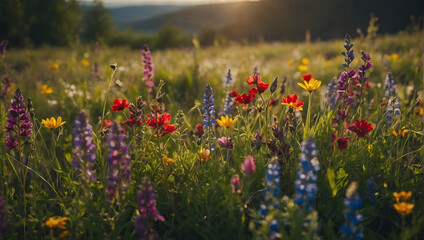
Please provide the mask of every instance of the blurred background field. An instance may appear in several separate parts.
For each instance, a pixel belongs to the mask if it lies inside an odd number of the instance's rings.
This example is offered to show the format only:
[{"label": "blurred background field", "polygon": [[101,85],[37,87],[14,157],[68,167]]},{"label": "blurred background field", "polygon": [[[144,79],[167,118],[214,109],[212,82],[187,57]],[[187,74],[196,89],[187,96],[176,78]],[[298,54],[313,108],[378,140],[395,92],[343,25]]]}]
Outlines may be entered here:
[{"label": "blurred background field", "polygon": [[[29,143],[19,150],[8,150],[4,139],[8,132],[0,131],[0,230],[0,239],[144,239],[148,237],[166,239],[271,239],[279,234],[282,239],[337,239],[344,237],[342,226],[346,223],[346,192],[352,192],[350,184],[356,182],[363,201],[358,224],[366,239],[424,239],[423,89],[423,2],[412,0],[399,1],[393,0],[322,1],[308,0],[213,1],[158,2],[126,1],[5,0],[0,7],[0,72],[2,89],[11,81],[7,92],[3,90],[0,108],[0,128],[5,129],[14,92],[19,86],[26,102],[29,97],[32,102],[30,120],[34,124]],[[331,81],[335,82],[344,70],[345,33],[351,33],[355,58],[349,69],[358,69],[362,64],[361,51],[369,53],[373,67],[366,71],[368,87],[349,110],[345,126],[332,124],[341,100],[332,108],[328,106]],[[266,90],[247,106],[230,100],[237,122],[229,128],[214,126],[199,135],[207,84],[211,86],[217,118],[222,117],[229,90],[245,93],[252,87],[245,80],[256,73],[270,86],[276,77],[276,91]],[[293,184],[302,168],[298,160],[305,150],[302,146],[309,111],[320,170],[315,173],[318,191],[313,195],[312,214],[306,221],[302,206],[294,203],[298,190]],[[107,192],[111,133],[104,120],[112,120],[124,128],[112,134],[125,134],[131,162],[131,178],[124,195],[111,199]],[[81,111],[87,112],[97,159],[92,167],[96,177],[92,182],[84,182],[85,172],[71,165],[75,155],[76,121]],[[144,177],[149,177],[156,196],[157,209],[164,218],[164,222],[152,217],[147,235],[139,234],[140,190],[145,187]],[[269,204],[268,169],[278,158],[281,197],[276,200],[280,205],[261,218],[261,203]],[[113,110],[114,100],[120,98],[134,104],[140,95],[144,101],[141,126],[128,126],[130,112],[125,109],[121,112]],[[153,116],[158,107],[172,116],[170,123],[179,128],[174,132],[161,137],[144,122]],[[152,94],[142,79],[146,76],[141,51],[146,45],[150,48],[154,69]],[[311,107],[307,106],[310,94],[299,86],[302,76],[310,73],[323,84],[314,91]],[[346,129],[360,116],[375,128],[363,138]],[[398,199],[392,193],[412,191],[407,203],[414,208],[407,214],[393,208]],[[296,94],[305,104],[301,113],[281,104],[288,94]],[[41,120],[60,116],[66,123],[56,129],[47,129]],[[335,133],[351,138],[348,147],[340,150],[332,138]],[[389,72],[393,77],[397,94],[389,99],[385,96]],[[387,121],[390,101],[399,102],[399,115]],[[218,143],[217,138],[231,136],[233,146],[229,150]],[[245,172],[245,162],[251,155],[256,165],[252,174]],[[51,227],[58,216],[66,218],[66,228]],[[278,219],[282,227],[276,231],[273,219]],[[227,83],[229,69],[232,77],[232,87]],[[233,181],[236,174],[239,178],[238,190]],[[267,104],[271,99],[276,101],[275,105]],[[350,82],[353,90],[358,85]]]}]

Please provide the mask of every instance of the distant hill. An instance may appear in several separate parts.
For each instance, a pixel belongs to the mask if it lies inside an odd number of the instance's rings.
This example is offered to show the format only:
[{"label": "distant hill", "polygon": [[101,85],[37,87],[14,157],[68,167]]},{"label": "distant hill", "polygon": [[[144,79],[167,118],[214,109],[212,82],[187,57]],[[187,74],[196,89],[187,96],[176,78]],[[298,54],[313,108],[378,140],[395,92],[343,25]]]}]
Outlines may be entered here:
[{"label": "distant hill", "polygon": [[310,32],[313,40],[319,39],[324,40],[334,38],[339,38],[347,32],[355,34],[358,27],[365,33],[368,25],[370,13],[378,17],[379,33],[396,33],[411,24],[411,15],[415,16],[415,20],[422,22],[423,4],[422,0],[354,0],[327,0],[323,1],[311,0],[263,0],[255,2],[245,2],[192,6],[154,16],[148,19],[140,20],[120,25],[122,27],[130,27],[137,31],[153,33],[168,23],[172,23],[180,28],[186,33],[193,33],[199,31],[206,26],[213,26],[219,28],[229,39],[244,39],[276,41],[286,40],[293,41],[304,40],[306,31]]},{"label": "distant hill", "polygon": [[145,20],[158,16],[184,9],[191,5],[150,5],[152,6],[147,5],[143,6],[129,6],[114,8],[108,8],[109,11],[113,20],[120,29],[127,27],[130,23]]}]

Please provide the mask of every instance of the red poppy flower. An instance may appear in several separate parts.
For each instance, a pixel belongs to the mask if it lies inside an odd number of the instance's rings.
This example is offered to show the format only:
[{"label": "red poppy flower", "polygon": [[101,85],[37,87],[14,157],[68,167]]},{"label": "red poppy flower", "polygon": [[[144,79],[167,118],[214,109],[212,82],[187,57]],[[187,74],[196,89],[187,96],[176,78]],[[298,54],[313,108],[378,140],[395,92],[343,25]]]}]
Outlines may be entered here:
[{"label": "red poppy flower", "polygon": [[253,88],[249,90],[248,93],[250,95],[254,95],[258,92],[258,88]]},{"label": "red poppy flower", "polygon": [[258,75],[254,76],[252,75],[251,77],[250,75],[246,81],[249,85],[256,85],[262,82],[261,80],[261,76]]},{"label": "red poppy flower", "polygon": [[235,99],[238,103],[243,104],[247,104],[251,102],[255,97],[255,95],[250,95],[252,94],[247,95],[245,94],[241,94],[243,95],[238,95]]},{"label": "red poppy flower", "polygon": [[282,101],[282,105],[286,105],[293,108],[297,109],[301,111],[303,110],[302,106],[304,105],[304,102],[298,100],[298,98],[296,94],[291,94],[293,95],[287,95],[287,96],[285,99],[283,96]]},{"label": "red poppy flower", "polygon": [[113,125],[113,121],[105,119],[102,123],[102,124],[108,128],[111,128]]},{"label": "red poppy flower", "polygon": [[302,80],[308,82],[312,79],[313,79],[313,77],[311,73],[307,73],[309,74],[305,74],[302,76]]},{"label": "red poppy flower", "polygon": [[112,110],[117,112],[125,110],[124,109],[129,107],[129,104],[128,104],[126,99],[123,99],[123,100],[119,98],[116,98],[113,103],[114,103],[114,106],[111,107],[111,111]]},{"label": "red poppy flower", "polygon": [[370,88],[369,82],[367,82],[364,87],[368,89],[369,88]]},{"label": "red poppy flower", "polygon": [[160,117],[158,113],[157,116],[158,117],[150,119],[152,118],[151,117],[150,114],[148,114],[146,122],[150,127],[150,128],[155,129],[158,127],[161,128],[163,125],[168,124],[169,124],[170,120],[171,117],[169,113],[165,112]]},{"label": "red poppy flower", "polygon": [[196,125],[196,127],[195,136],[196,134],[199,138],[202,137],[202,136],[204,133],[203,125],[199,123]]},{"label": "red poppy flower", "polygon": [[373,130],[373,125],[371,124],[367,124],[367,121],[365,120],[360,120],[362,121],[356,120],[354,124],[348,127],[349,130],[357,134],[359,138],[360,137],[365,137],[365,135],[369,133],[369,132]]},{"label": "red poppy flower", "polygon": [[261,93],[265,91],[267,88],[268,90],[269,84],[264,83],[260,82],[257,84],[258,88],[258,92]]},{"label": "red poppy flower", "polygon": [[160,136],[163,136],[171,133],[177,130],[177,126],[170,124],[165,124],[165,126],[164,124],[160,130]]},{"label": "red poppy flower", "polygon": [[234,98],[238,96],[239,95],[235,89],[233,89],[230,94],[231,97]]},{"label": "red poppy flower", "polygon": [[348,147],[349,139],[351,138],[347,137],[341,137],[339,138],[338,138],[337,142],[337,146],[339,150],[342,150],[347,148]]}]

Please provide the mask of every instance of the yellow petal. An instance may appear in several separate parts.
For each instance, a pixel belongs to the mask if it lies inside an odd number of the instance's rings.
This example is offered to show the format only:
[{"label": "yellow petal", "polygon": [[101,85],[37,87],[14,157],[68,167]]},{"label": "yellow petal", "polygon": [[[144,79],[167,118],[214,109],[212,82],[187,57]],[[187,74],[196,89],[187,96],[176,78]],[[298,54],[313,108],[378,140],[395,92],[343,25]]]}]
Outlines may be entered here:
[{"label": "yellow petal", "polygon": [[299,86],[306,90],[307,90],[307,86],[301,83],[297,83]]}]

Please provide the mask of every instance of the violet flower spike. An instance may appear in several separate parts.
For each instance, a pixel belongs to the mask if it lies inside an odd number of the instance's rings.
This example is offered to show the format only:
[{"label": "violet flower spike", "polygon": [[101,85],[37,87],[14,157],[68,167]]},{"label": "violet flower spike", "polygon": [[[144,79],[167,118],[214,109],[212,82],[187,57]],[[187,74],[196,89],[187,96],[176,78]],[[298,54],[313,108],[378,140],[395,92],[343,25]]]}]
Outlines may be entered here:
[{"label": "violet flower spike", "polygon": [[148,92],[151,93],[153,88],[154,84],[152,80],[154,75],[154,67],[152,59],[149,48],[148,47],[146,43],[144,46],[144,48],[141,52],[143,65],[143,79],[142,79],[148,87]]},{"label": "violet flower spike", "polygon": [[92,130],[92,125],[89,124],[87,115],[85,112],[81,112],[78,117],[75,121],[75,127],[73,130],[74,139],[73,142],[74,147],[73,151],[75,155],[74,159],[72,161],[73,166],[77,169],[81,169],[80,170],[87,175],[84,175],[88,181],[94,181],[95,177],[92,168],[96,160],[96,147],[93,141],[94,136]]},{"label": "violet flower spike", "polygon": [[32,128],[33,124],[30,121],[30,115],[26,112],[25,107],[24,99],[21,91],[18,87],[14,94],[14,96],[11,102],[12,107],[9,110],[9,116],[7,119],[7,125],[5,129],[6,135],[6,146],[9,151],[17,147],[20,151],[21,144],[28,144],[30,139],[30,135],[32,134]]},{"label": "violet flower spike", "polygon": [[150,179],[148,177],[144,177],[140,193],[139,194],[139,205],[138,209],[140,214],[136,218],[136,231],[139,235],[141,239],[151,239],[155,238],[155,234],[153,230],[153,221],[165,221],[165,219],[159,212],[156,207],[156,196],[151,185]]},{"label": "violet flower spike", "polygon": [[107,156],[108,160],[109,170],[107,185],[107,190],[110,196],[115,196],[117,191],[120,191],[120,193],[125,194],[128,185],[130,181],[130,173],[131,175],[129,150],[125,142],[125,136],[122,132],[121,127],[115,121],[111,128],[110,134],[107,136],[107,140],[109,148],[109,152]]},{"label": "violet flower spike", "polygon": [[254,158],[252,156],[248,156],[245,160],[241,166],[241,169],[245,175],[247,175],[252,176],[255,171],[255,167],[256,167],[254,162]]}]

